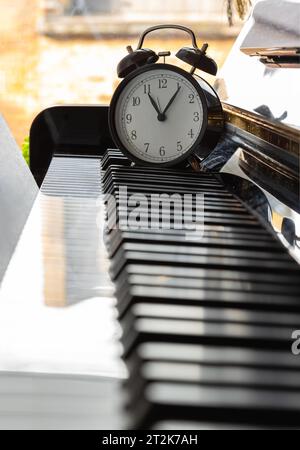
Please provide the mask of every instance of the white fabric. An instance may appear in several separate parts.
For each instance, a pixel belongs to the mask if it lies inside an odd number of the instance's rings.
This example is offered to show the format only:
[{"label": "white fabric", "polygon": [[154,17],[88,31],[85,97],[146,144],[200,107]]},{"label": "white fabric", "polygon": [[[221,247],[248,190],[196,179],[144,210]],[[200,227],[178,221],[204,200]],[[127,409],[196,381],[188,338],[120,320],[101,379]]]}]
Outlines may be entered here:
[{"label": "white fabric", "polygon": [[36,184],[9,129],[3,118],[0,115],[0,285],[7,266],[14,250],[22,230],[30,211],[38,191]]}]

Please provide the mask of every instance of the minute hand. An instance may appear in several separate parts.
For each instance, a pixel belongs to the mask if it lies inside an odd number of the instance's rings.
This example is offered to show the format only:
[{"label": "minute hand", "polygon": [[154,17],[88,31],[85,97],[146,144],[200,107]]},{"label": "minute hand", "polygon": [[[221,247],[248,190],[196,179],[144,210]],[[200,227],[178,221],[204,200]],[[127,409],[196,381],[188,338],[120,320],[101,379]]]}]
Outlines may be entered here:
[{"label": "minute hand", "polygon": [[179,92],[181,88],[181,86],[178,86],[178,87],[175,93],[170,100],[162,113],[164,115],[167,111],[175,99]]},{"label": "minute hand", "polygon": [[157,114],[157,119],[162,122],[166,119],[165,118],[164,114],[161,113],[160,109],[153,98],[152,97],[148,92],[148,96],[149,98],[151,103],[156,111],[158,115]]},{"label": "minute hand", "polygon": [[155,101],[149,93],[148,92],[148,96],[149,98],[151,103],[158,114],[161,114],[161,112],[157,105]]}]

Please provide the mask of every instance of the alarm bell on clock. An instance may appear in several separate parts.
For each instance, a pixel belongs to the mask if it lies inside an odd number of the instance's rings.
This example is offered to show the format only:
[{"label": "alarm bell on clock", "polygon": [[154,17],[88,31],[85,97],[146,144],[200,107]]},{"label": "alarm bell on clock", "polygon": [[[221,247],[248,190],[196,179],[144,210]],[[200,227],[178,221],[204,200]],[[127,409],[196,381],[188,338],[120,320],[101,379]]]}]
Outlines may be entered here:
[{"label": "alarm bell on clock", "polygon": [[[172,166],[191,159],[194,154],[203,159],[215,148],[223,131],[224,125],[224,118],[221,102],[213,88],[203,79],[194,73],[197,69],[213,75],[217,74],[217,63],[206,54],[208,44],[203,44],[202,49],[198,48],[194,32],[188,28],[177,25],[159,25],[147,29],[141,36],[136,51],[127,46],[128,54],[121,60],[117,67],[118,76],[124,79],[117,88],[111,100],[109,115],[109,124],[111,133],[115,143],[131,160],[141,165],[151,165]],[[152,49],[143,48],[144,39],[148,33],[165,28],[181,30],[191,35],[193,48],[183,47],[176,53],[176,57],[190,66],[191,70],[187,71],[177,66],[166,63],[166,58],[171,55],[170,51],[155,53]],[[158,62],[161,57],[164,62]]]}]

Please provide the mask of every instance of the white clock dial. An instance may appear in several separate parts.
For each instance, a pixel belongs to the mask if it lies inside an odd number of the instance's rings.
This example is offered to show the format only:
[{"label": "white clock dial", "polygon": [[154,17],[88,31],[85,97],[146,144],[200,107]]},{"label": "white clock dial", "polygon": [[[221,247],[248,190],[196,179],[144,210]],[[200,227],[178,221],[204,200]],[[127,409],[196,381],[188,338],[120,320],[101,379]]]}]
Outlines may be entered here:
[{"label": "white clock dial", "polygon": [[194,147],[198,140],[204,125],[204,110],[202,100],[199,94],[199,90],[183,71],[167,68],[163,65],[157,65],[155,69],[146,70],[139,73],[126,83],[118,95],[114,110],[114,122],[115,130],[122,145],[133,157],[146,162],[159,164],[171,162],[180,159]]}]

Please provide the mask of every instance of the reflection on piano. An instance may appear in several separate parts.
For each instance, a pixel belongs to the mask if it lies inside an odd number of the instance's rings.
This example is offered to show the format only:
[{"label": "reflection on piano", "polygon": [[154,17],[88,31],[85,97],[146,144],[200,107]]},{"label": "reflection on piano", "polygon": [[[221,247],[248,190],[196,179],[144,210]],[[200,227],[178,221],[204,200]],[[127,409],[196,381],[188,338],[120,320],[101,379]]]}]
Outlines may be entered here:
[{"label": "reflection on piano", "polygon": [[[41,189],[40,206],[43,217],[41,232],[43,251],[43,299],[49,305],[68,305],[94,297],[107,306],[102,309],[101,328],[110,329],[101,348],[102,372],[106,379],[112,379],[122,394],[122,405],[113,400],[104,422],[99,421],[99,428],[115,424],[115,415],[121,428],[194,429],[300,427],[300,357],[292,352],[293,332],[300,328],[300,293],[299,112],[299,72],[293,67],[266,67],[259,56],[264,55],[261,30],[267,30],[268,49],[277,49],[276,39],[272,41],[272,21],[264,28],[258,12],[254,14],[245,26],[216,84],[226,115],[226,134],[211,155],[199,163],[199,171],[134,167],[113,145],[107,129],[107,107],[54,107],[42,112],[34,122],[31,131],[31,169]],[[126,230],[118,228],[104,232],[104,244],[99,230],[105,227],[101,214],[104,193],[114,194],[119,204],[118,189],[125,184],[129,192],[152,193],[204,193],[204,235],[197,241],[188,241],[181,230],[148,229]],[[256,57],[240,51],[241,44],[247,42],[247,35],[251,36],[251,47],[259,49]],[[293,35],[292,45],[299,55],[300,43],[295,33],[287,29],[284,34]],[[121,362],[117,341],[120,337],[126,370]],[[258,25],[260,42],[252,44]],[[13,260],[6,276],[12,277],[14,264]],[[9,282],[4,279],[4,289],[9,292]],[[293,3],[296,15],[300,5]],[[280,42],[281,50],[289,47]]]}]

